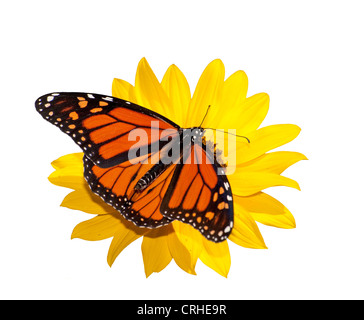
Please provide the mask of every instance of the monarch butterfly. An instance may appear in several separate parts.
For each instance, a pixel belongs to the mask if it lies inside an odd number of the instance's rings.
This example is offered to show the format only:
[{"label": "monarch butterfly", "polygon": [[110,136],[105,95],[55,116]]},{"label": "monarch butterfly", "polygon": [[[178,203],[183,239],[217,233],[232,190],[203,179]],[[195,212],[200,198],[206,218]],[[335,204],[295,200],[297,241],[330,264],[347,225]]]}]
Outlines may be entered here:
[{"label": "monarch butterfly", "polygon": [[[140,227],[154,228],[169,224],[175,219],[191,225],[198,230],[208,239],[214,242],[221,242],[229,236],[233,227],[233,200],[230,184],[225,174],[218,174],[218,170],[224,173],[223,167],[216,160],[216,155],[207,148],[203,136],[205,131],[201,126],[192,128],[182,128],[170,120],[157,113],[136,104],[114,97],[90,93],[49,93],[35,101],[36,110],[48,121],[70,136],[81,148],[84,153],[84,176],[92,191],[117,210],[128,220]],[[130,134],[134,129],[143,129],[149,139],[145,141],[139,140],[137,149],[135,141],[131,141]],[[175,148],[179,148],[177,156],[169,157],[171,149]],[[183,156],[185,161],[181,162]],[[168,157],[170,161],[165,161]]]}]

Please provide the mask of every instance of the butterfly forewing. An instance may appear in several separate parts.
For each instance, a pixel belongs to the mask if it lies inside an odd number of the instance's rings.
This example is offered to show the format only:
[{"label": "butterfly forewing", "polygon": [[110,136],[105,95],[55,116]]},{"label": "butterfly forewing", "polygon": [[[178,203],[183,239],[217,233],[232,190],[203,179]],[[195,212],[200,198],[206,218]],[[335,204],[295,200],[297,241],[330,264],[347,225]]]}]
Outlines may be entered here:
[{"label": "butterfly forewing", "polygon": [[[167,171],[152,185],[142,192],[135,192],[134,187],[137,182],[151,167],[151,157],[157,157],[160,149],[167,143],[167,139],[159,140],[167,135],[178,135],[178,125],[158,114],[135,104],[113,97],[91,93],[52,93],[40,97],[35,103],[37,111],[48,121],[55,125],[68,135],[80,146],[84,153],[84,175],[92,191],[97,194],[108,204],[115,208],[127,219],[133,221],[137,226],[154,228],[168,223],[172,220],[160,214],[160,203],[174,171],[172,167]],[[129,134],[135,129],[143,129],[147,138],[144,144],[147,148],[140,148],[144,145],[139,141],[138,149],[145,150],[145,154],[131,153],[129,152],[136,143],[135,139],[129,139]],[[151,149],[155,150],[153,155]],[[134,158],[129,156],[134,154]]]},{"label": "butterfly forewing", "polygon": [[189,224],[200,231],[206,238],[215,242],[220,242],[226,239],[229,235],[233,227],[233,201],[231,189],[228,181],[225,175],[218,175],[217,170],[219,165],[213,157],[208,155],[202,147],[197,145],[192,145],[190,155],[185,163],[178,164],[162,203],[161,210],[163,215],[171,219],[176,219]]},{"label": "butterfly forewing", "polygon": [[78,144],[89,159],[99,166],[105,168],[114,166],[130,159],[130,155],[137,154],[132,152],[136,145],[135,139],[130,139],[129,133],[136,129],[143,129],[146,135],[147,139],[145,143],[146,148],[143,149],[140,142],[137,149],[150,151],[156,144],[157,148],[162,147],[168,142],[160,141],[164,130],[174,130],[176,134],[179,127],[171,121],[152,111],[127,101],[112,97],[97,94],[83,93],[52,93],[40,97],[36,102],[36,109],[45,119],[58,127],[67,134]]}]

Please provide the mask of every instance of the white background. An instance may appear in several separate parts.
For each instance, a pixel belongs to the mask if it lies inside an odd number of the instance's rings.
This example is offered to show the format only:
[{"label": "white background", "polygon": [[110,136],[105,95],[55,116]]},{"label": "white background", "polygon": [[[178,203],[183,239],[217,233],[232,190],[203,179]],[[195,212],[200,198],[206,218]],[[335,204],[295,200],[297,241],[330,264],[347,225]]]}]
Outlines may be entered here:
[{"label": "white background", "polygon": [[[5,299],[362,299],[364,280],[363,139],[363,119],[364,59],[363,36],[364,25],[362,1],[170,1],[148,1],[30,1],[1,2],[0,9],[1,51],[0,121],[1,139],[0,298]],[[160,80],[168,66],[174,63],[184,72],[193,90],[203,69],[212,59],[221,58],[225,65],[227,76],[239,69],[245,70],[249,78],[249,95],[266,91],[271,97],[270,110],[264,124],[293,123],[303,128],[300,137],[280,149],[303,152],[310,160],[299,163],[286,171],[286,176],[298,180],[302,192],[281,187],[270,192],[286,205],[296,217],[297,229],[287,230],[259,225],[269,250],[245,249],[231,243],[232,266],[227,280],[199,262],[196,268],[197,276],[188,275],[172,263],[160,273],[145,278],[140,247],[141,239],[128,247],[118,258],[112,268],[107,265],[106,258],[110,240],[91,242],[69,238],[73,228],[77,223],[90,218],[89,214],[58,207],[68,190],[50,184],[47,179],[52,170],[50,162],[62,155],[78,151],[78,147],[56,128],[45,122],[34,109],[34,101],[38,96],[55,91],[79,91],[111,94],[111,79],[118,77],[133,83],[137,64],[145,56]]]}]

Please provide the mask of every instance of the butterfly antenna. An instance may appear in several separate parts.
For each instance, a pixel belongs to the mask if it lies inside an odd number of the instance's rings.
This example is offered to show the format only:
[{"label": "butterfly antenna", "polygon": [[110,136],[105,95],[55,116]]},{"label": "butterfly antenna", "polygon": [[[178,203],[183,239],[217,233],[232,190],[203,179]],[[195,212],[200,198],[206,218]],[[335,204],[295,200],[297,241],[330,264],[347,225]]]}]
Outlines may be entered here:
[{"label": "butterfly antenna", "polygon": [[206,130],[208,129],[217,131],[226,133],[227,134],[233,135],[237,137],[245,138],[248,142],[249,144],[250,142],[250,141],[246,136],[238,135],[228,132],[227,132],[223,130],[211,128],[203,128]]},{"label": "butterfly antenna", "polygon": [[201,127],[206,117],[211,106],[212,105],[209,105],[205,114],[199,127]]}]

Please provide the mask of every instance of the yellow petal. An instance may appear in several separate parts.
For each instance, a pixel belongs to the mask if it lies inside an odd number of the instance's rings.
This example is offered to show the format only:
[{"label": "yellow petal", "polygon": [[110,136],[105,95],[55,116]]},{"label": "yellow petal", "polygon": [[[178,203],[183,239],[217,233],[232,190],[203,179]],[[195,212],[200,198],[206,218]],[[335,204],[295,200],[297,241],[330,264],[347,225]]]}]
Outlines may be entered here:
[{"label": "yellow petal", "polygon": [[137,101],[134,87],[129,83],[125,81],[120,79],[114,78],[112,85],[112,96],[137,104]]},{"label": "yellow petal", "polygon": [[288,211],[283,214],[279,215],[271,215],[264,213],[251,213],[252,218],[256,221],[268,226],[271,226],[279,228],[290,229],[295,228],[296,226],[295,220],[292,214],[287,210]]},{"label": "yellow petal", "polygon": [[198,258],[199,258],[202,248],[202,236],[199,231],[198,231],[191,226],[187,224],[183,223],[179,221],[174,221],[172,224],[176,235],[179,241],[187,250],[190,256],[190,262],[191,264],[190,269],[194,275],[195,266]]},{"label": "yellow petal", "polygon": [[96,214],[105,214],[117,212],[114,208],[105,203],[100,197],[93,193],[85,183],[85,186],[70,193],[66,196],[61,204],[61,206],[69,208],[75,210],[79,210],[87,213]]},{"label": "yellow petal", "polygon": [[275,198],[263,192],[259,192],[253,195],[244,197],[238,196],[234,196],[234,200],[239,201],[239,203],[244,209],[250,213],[265,213],[271,215],[280,215],[285,213],[285,206]]},{"label": "yellow petal", "polygon": [[252,96],[246,99],[242,107],[241,112],[237,117],[240,121],[240,126],[238,123],[236,127],[231,127],[237,129],[237,135],[245,135],[255,130],[259,127],[266,116],[268,112],[269,106],[269,98],[268,94],[264,93],[260,93]]},{"label": "yellow petal", "polygon": [[243,172],[238,170],[238,167],[234,174],[228,176],[229,181],[232,189],[233,194],[240,196],[248,196],[270,187],[279,186],[285,186],[294,188],[300,191],[300,188],[297,182],[291,179],[281,176],[277,174],[258,172]]},{"label": "yellow petal", "polygon": [[230,253],[228,243],[229,242],[225,241],[219,243],[215,243],[204,238],[203,237],[202,243],[203,241],[203,250],[202,250],[199,258],[204,264],[214,270],[222,276],[227,277],[231,264]]},{"label": "yellow petal", "polygon": [[246,75],[243,71],[238,71],[233,74],[224,82],[222,92],[221,99],[218,108],[212,108],[208,111],[211,112],[211,117],[209,114],[209,124],[212,128],[219,129],[230,129],[239,128],[242,120],[240,116],[242,112],[248,88],[248,79]]},{"label": "yellow petal", "polygon": [[[235,128],[240,127],[240,121],[239,116],[242,112],[245,101],[248,88],[248,79],[244,71],[238,71],[233,74],[224,82],[220,102],[216,112],[213,116],[213,123],[211,123],[211,128],[227,129],[231,129]],[[213,108],[212,110],[208,111],[214,112]]]},{"label": "yellow petal", "polygon": [[[226,106],[230,110],[234,110],[234,108],[239,108],[238,106],[246,101],[246,97],[248,89],[248,78],[245,72],[240,70],[228,77],[224,84],[223,92],[222,101]],[[241,110],[236,109],[237,112]]]},{"label": "yellow petal", "polygon": [[82,152],[80,153],[74,153],[65,155],[53,161],[51,164],[56,170],[71,167],[83,168],[83,154]]},{"label": "yellow petal", "polygon": [[280,228],[295,228],[295,220],[293,216],[285,206],[280,202],[274,198],[269,195],[262,192],[246,197],[242,197],[234,196],[234,199],[238,201],[241,206],[251,215],[253,219],[263,224]]},{"label": "yellow petal", "polygon": [[49,181],[54,184],[60,186],[75,189],[81,188],[84,186],[85,182],[83,175],[83,153],[73,153],[61,157],[56,160],[54,160],[51,164],[56,170],[48,177]]},{"label": "yellow petal", "polygon": [[[175,232],[173,228],[173,232],[168,233],[168,245],[170,253],[173,258],[178,266],[183,270],[188,273],[194,275],[196,275],[195,269],[196,261],[192,261],[190,252],[188,250],[180,241]],[[175,223],[177,222],[173,222],[172,227]]]},{"label": "yellow petal", "polygon": [[142,106],[152,110],[168,118],[170,118],[173,114],[170,101],[167,95],[164,91],[162,87],[157,78],[150,67],[146,59],[142,58],[138,65],[136,76],[135,85],[135,92],[138,104]]},{"label": "yellow petal", "polygon": [[191,98],[191,94],[189,85],[185,77],[178,67],[174,65],[171,65],[166,72],[163,78],[161,83],[162,87],[170,99],[171,105],[173,109],[173,113],[170,119],[182,127],[186,127],[187,116],[187,112],[188,108]]},{"label": "yellow petal", "polygon": [[237,164],[246,162],[258,157],[270,150],[274,149],[287,143],[291,141],[297,137],[301,129],[298,126],[290,124],[283,124],[279,125],[273,125],[262,128],[256,131],[246,135],[250,140],[250,144],[243,138],[237,138],[236,152],[237,154]]},{"label": "yellow petal", "polygon": [[169,249],[167,240],[169,231],[174,229],[168,225],[164,227],[151,230],[148,234],[143,237],[142,248],[142,252],[146,277],[148,277],[154,272],[160,272],[169,264],[172,259]]},{"label": "yellow petal", "polygon": [[264,172],[271,173],[280,174],[286,170],[287,168],[301,160],[308,160],[303,154],[296,152],[280,151],[278,152],[274,152],[265,154],[260,157],[253,160],[249,162],[242,164],[238,166],[240,170],[247,172]]},{"label": "yellow petal", "polygon": [[69,167],[65,167],[60,169],[58,169],[52,173],[51,174],[48,178],[49,181],[54,184],[60,186],[70,188],[75,190],[77,189],[84,188],[86,184],[87,185],[83,175],[83,167],[80,167],[73,166]]},{"label": "yellow petal", "polygon": [[99,215],[89,220],[79,223],[74,229],[71,236],[71,239],[78,238],[85,240],[92,241],[96,241],[106,239],[114,236],[115,232],[119,229],[121,222],[122,224],[120,215],[114,214],[106,214],[104,215]]},{"label": "yellow petal", "polygon": [[240,198],[234,196],[234,226],[230,235],[228,239],[239,245],[248,248],[263,249],[267,248],[265,244],[262,236],[257,225],[254,220],[251,216],[244,208],[241,203]]},{"label": "yellow petal", "polygon": [[200,126],[203,119],[209,106],[211,106],[210,110],[204,122],[203,127],[210,127],[211,124],[214,124],[214,115],[216,111],[214,109],[219,109],[219,101],[221,98],[222,91],[225,72],[224,66],[221,60],[216,59],[208,65],[202,74],[198,82],[189,107],[187,127],[191,127]]},{"label": "yellow petal", "polygon": [[110,267],[111,267],[118,255],[131,243],[140,237],[148,233],[151,229],[143,228],[138,228],[132,223],[123,219],[117,231],[114,236],[112,241],[108,252],[107,261]]}]

